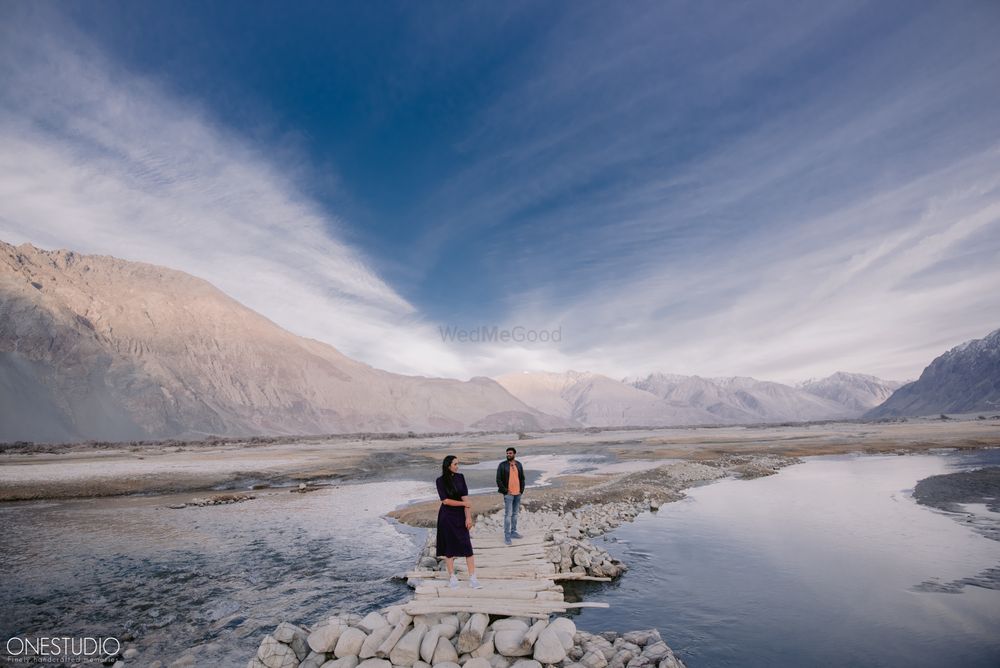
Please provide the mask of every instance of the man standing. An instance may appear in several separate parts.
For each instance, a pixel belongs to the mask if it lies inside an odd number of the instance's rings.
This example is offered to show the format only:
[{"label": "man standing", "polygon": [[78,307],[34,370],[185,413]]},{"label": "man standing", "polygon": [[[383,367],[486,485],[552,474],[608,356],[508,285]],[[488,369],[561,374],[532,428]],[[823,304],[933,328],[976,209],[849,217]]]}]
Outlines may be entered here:
[{"label": "man standing", "polygon": [[524,537],[517,532],[517,519],[525,480],[523,468],[520,462],[515,460],[516,454],[516,449],[512,447],[506,450],[506,459],[498,465],[496,477],[499,494],[504,494],[504,528],[505,544],[510,545],[512,538],[519,539]]}]

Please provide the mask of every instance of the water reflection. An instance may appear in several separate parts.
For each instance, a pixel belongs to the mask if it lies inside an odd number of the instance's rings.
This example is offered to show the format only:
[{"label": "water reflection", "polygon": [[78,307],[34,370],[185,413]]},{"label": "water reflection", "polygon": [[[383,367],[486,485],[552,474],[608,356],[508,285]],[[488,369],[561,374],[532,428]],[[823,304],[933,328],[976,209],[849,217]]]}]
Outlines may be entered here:
[{"label": "water reflection", "polygon": [[587,609],[577,618],[579,626],[594,631],[658,627],[689,666],[858,665],[899,666],[1000,666],[1000,591],[967,586],[960,594],[919,591],[918,584],[930,580],[951,581],[972,576],[1000,563],[1000,543],[983,537],[944,513],[916,504],[909,495],[916,481],[962,464],[961,455],[819,457],[783,470],[780,475],[754,481],[729,480],[691,490],[689,498],[617,530],[609,549],[632,567],[616,587],[587,587],[587,599],[609,601],[610,610]]}]

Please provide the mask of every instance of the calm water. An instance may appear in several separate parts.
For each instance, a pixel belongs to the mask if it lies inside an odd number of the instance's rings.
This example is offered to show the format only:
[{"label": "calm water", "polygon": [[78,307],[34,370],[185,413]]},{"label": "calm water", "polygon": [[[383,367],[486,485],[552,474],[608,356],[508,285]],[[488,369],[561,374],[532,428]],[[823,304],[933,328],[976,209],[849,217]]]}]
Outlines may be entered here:
[{"label": "calm water", "polygon": [[965,585],[956,594],[922,591],[923,583],[950,583],[1000,565],[1000,542],[987,539],[952,515],[916,504],[910,496],[917,480],[975,464],[1000,464],[1000,451],[972,455],[866,456],[819,457],[783,470],[779,475],[753,481],[727,480],[690,490],[689,498],[620,528],[604,546],[632,567],[617,585],[583,587],[585,599],[610,602],[610,610],[585,609],[576,619],[580,627],[593,631],[657,627],[688,666],[923,666],[1000,667],[1000,590]]}]

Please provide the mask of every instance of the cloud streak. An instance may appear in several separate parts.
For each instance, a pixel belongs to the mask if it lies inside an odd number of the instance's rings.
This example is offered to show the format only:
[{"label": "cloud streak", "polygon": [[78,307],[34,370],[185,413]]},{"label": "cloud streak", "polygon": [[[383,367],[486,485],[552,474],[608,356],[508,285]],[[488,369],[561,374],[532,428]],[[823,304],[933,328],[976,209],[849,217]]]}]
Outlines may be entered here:
[{"label": "cloud streak", "polygon": [[[368,257],[349,241],[361,232],[302,193],[312,166],[236,134],[197,101],[172,93],[168,82],[137,76],[53,15],[40,36],[7,21],[0,53],[5,90],[0,105],[0,238],[153,262],[196,274],[295,333],[330,342],[349,356],[391,371],[465,377],[523,369],[587,369],[624,377],[659,370],[710,376],[739,374],[790,381],[846,369],[894,379],[912,378],[943,349],[1000,327],[1000,86],[1000,51],[993,38],[1000,13],[989,3],[972,3],[967,12],[901,3],[847,2],[823,6],[739,5],[726,12],[698,4],[640,3],[625,11],[599,2],[549,14],[499,70],[505,83],[464,116],[447,152],[411,156],[417,166],[452,158],[411,212],[417,240],[408,258]],[[450,327],[563,327],[562,344],[530,347],[442,343],[431,309]],[[449,42],[406,79],[407,99],[424,95],[419,73],[473,56],[459,43],[464,21],[436,22],[431,9],[416,24],[434,24],[434,38],[413,39],[421,54]],[[391,286],[373,267],[391,263],[410,283]],[[520,26],[531,22],[529,9],[513,8]],[[485,20],[492,44],[503,37]]]},{"label": "cloud streak", "polygon": [[408,301],[376,274],[367,258],[343,240],[346,225],[324,211],[302,194],[284,166],[269,156],[266,149],[231,134],[196,103],[173,96],[160,83],[134,75],[104,57],[100,51],[70,27],[49,16],[56,26],[41,35],[20,33],[11,25],[4,33],[2,76],[6,83],[0,114],[0,239],[103,254],[168,266],[206,279],[236,299],[295,333],[332,343],[344,353],[379,367],[402,372],[463,373],[460,357],[436,339],[436,331]]}]

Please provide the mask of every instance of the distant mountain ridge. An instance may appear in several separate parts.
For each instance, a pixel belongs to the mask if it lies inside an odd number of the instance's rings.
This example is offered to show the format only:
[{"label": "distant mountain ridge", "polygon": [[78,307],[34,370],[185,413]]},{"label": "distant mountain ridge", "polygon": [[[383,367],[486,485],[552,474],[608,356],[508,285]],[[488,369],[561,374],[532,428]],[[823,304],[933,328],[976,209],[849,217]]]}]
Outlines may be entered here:
[{"label": "distant mountain ridge", "polygon": [[898,381],[887,381],[870,375],[837,371],[827,378],[808,380],[796,386],[817,396],[826,398],[861,414],[881,404],[906,383]]},{"label": "distant mountain ridge", "polygon": [[568,371],[563,373],[547,372],[526,372],[503,374],[496,381],[526,404],[544,412],[574,420],[588,426],[667,426],[721,424],[739,424],[856,418],[888,396],[897,383],[859,374],[838,373],[800,388],[746,377],[708,378],[655,372],[643,377],[629,377],[619,380],[589,372]]},{"label": "distant mountain ridge", "polygon": [[981,339],[970,340],[951,349],[933,360],[925,369],[918,379],[900,388],[882,404],[865,414],[865,418],[872,418],[982,412],[1000,413],[1000,328]]},{"label": "distant mountain ridge", "polygon": [[16,247],[0,242],[0,441],[112,440],[403,431],[527,431],[587,426],[612,427],[769,423],[1000,410],[1000,331],[959,345],[934,360],[917,381],[906,384],[843,371],[792,386],[744,377],[707,378],[657,372],[621,380],[587,371],[513,373],[464,381],[393,374],[350,359],[331,346],[289,333],[197,277],[154,265],[64,251],[44,251],[27,244]]},{"label": "distant mountain ridge", "polygon": [[44,251],[27,244],[15,247],[0,241],[0,440],[126,440],[148,438],[194,438],[209,435],[259,435],[355,432],[541,429],[575,426],[573,421],[546,415],[522,403],[488,377],[476,377],[468,381],[393,374],[350,359],[331,346],[291,334],[222,293],[207,282],[184,273],[152,265],[66,251]]}]

